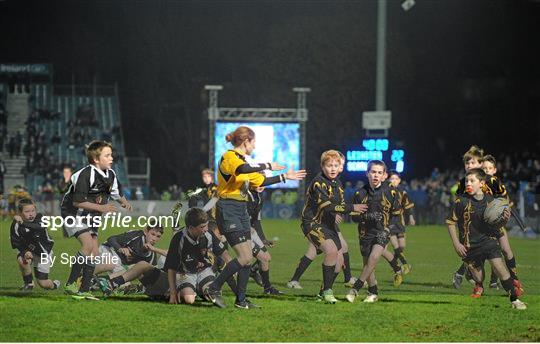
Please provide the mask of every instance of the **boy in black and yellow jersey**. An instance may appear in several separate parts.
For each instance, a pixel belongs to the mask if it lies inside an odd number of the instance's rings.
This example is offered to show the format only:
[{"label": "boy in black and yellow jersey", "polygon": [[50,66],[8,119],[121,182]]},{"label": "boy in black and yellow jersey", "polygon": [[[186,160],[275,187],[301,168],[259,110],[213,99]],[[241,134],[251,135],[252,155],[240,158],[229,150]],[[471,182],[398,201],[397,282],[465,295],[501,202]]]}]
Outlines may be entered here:
[{"label": "boy in black and yellow jersey", "polygon": [[411,266],[407,261],[403,254],[406,244],[405,233],[406,229],[405,227],[406,221],[411,225],[415,226],[415,221],[412,210],[414,206],[414,204],[409,198],[405,189],[400,185],[401,181],[401,177],[397,171],[390,171],[389,176],[389,183],[397,190],[399,197],[399,204],[402,211],[399,215],[392,216],[390,230],[390,241],[394,249],[394,254],[400,261],[402,265],[402,270],[405,275],[411,271]]},{"label": "boy in black and yellow jersey", "polygon": [[292,169],[283,174],[271,177],[267,177],[257,172],[268,170],[282,170],[286,167],[274,162],[270,163],[252,164],[248,163],[245,156],[251,154],[255,148],[255,131],[245,126],[240,126],[234,132],[227,134],[226,140],[232,143],[235,149],[225,152],[219,162],[217,195],[219,199],[216,205],[216,218],[219,229],[238,256],[228,263],[220,274],[205,291],[205,296],[220,308],[225,306],[221,297],[221,289],[223,284],[234,274],[238,272],[235,307],[246,309],[257,307],[246,298],[246,289],[250,271],[252,257],[250,216],[247,211],[248,189],[269,185],[290,180],[302,180],[306,174],[305,170],[293,171]]},{"label": "boy in black and yellow jersey", "polygon": [[[484,192],[491,195],[496,198],[506,198],[509,202],[510,206],[512,206],[512,202],[510,200],[505,187],[501,180],[494,175],[497,173],[496,160],[492,155],[487,155],[482,158],[482,168],[487,175],[486,184]],[[519,297],[523,293],[523,289],[521,283],[517,277],[517,273],[515,257],[509,242],[507,233],[505,227],[494,229],[492,236],[498,239],[502,252],[504,256],[506,265],[513,279]],[[492,271],[490,282],[490,288],[498,288],[497,277],[493,270]]]},{"label": "boy in black and yellow jersey", "polygon": [[[299,289],[303,289],[299,282],[301,277],[310,265],[317,255],[321,254],[323,252],[315,246],[311,241],[308,241],[308,248],[305,254],[301,257],[292,277],[286,284],[288,288]],[[335,215],[336,230],[341,244],[341,249],[343,257],[343,264],[344,282],[346,287],[352,287],[357,278],[351,276],[350,269],[350,260],[348,250],[348,245],[341,232],[338,226],[343,220],[343,216],[337,213]],[[336,202],[341,203],[345,203],[344,194],[344,190],[338,175],[335,179],[337,186],[338,192],[334,193],[340,197]],[[340,165],[338,171],[340,175],[343,170],[345,162],[345,157],[341,152],[337,151],[340,157]]]},{"label": "boy in black and yellow jersey", "polygon": [[341,161],[340,154],[334,150],[324,151],[321,157],[321,171],[311,182],[306,192],[306,198],[301,218],[301,228],[307,239],[318,249],[324,253],[324,260],[322,265],[323,281],[321,297],[328,303],[333,303],[337,302],[331,289],[335,279],[343,264],[342,247],[336,224],[336,214],[345,214],[353,212],[361,213],[367,209],[366,205],[344,203],[339,190],[339,185],[336,179],[338,177]]},{"label": "boy in black and yellow jersey", "polygon": [[[472,146],[463,156],[464,167],[466,171],[476,168],[483,168],[489,175],[484,184],[483,189],[484,193],[489,194],[496,198],[500,198],[509,199],[506,189],[501,181],[494,174],[497,172],[496,167],[496,160],[490,155],[484,156],[484,151],[476,146]],[[504,227],[493,230],[492,235],[498,239],[505,258],[506,265],[513,278],[519,294],[523,293],[523,288],[517,276],[516,267],[516,263],[514,255],[509,243],[505,228]],[[466,271],[465,264],[462,264],[458,270],[454,273],[453,282],[455,288],[459,288]],[[465,178],[461,178],[455,195],[459,196],[465,194]],[[497,288],[497,283],[493,276],[490,287]]]},{"label": "boy in black and yellow jersey", "polygon": [[[462,259],[467,266],[477,284],[471,297],[477,298],[481,296],[482,292],[481,282],[483,278],[483,261],[488,260],[499,277],[503,287],[510,295],[510,300],[513,308],[520,309],[526,309],[526,305],[518,299],[513,280],[501,258],[501,251],[497,240],[489,234],[495,229],[484,221],[484,212],[488,203],[494,199],[492,195],[484,194],[483,189],[485,185],[486,175],[482,169],[476,168],[468,171],[466,175],[466,194],[458,196],[453,205],[452,210],[446,221],[455,251]],[[506,209],[504,216],[506,220],[510,217],[510,212]],[[456,225],[459,232],[456,234]]]},{"label": "boy in black and yellow jersey", "polygon": [[359,216],[353,216],[353,220],[358,223],[358,227],[361,253],[363,257],[363,269],[360,276],[346,296],[348,302],[354,302],[360,290],[367,281],[368,285],[368,295],[364,302],[376,302],[378,299],[378,289],[374,271],[376,265],[383,253],[391,256],[385,258],[392,263],[395,274],[401,276],[401,270],[397,265],[395,257],[386,250],[390,234],[389,226],[392,215],[399,215],[401,211],[399,207],[399,198],[396,190],[387,183],[383,183],[386,175],[386,166],[383,161],[373,160],[368,163],[367,175],[369,183],[355,193],[353,202],[367,205],[367,212]]}]

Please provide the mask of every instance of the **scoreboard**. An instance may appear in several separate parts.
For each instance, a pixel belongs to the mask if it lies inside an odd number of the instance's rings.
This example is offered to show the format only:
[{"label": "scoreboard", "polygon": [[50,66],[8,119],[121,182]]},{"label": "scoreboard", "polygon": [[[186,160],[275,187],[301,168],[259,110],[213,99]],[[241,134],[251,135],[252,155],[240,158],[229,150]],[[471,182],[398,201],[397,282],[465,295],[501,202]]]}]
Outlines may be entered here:
[{"label": "scoreboard", "polygon": [[405,151],[402,149],[393,149],[388,138],[380,138],[378,139],[366,139],[362,140],[362,148],[357,150],[348,150],[346,153],[346,164],[345,169],[349,172],[361,172],[367,170],[367,165],[370,160],[380,160],[384,161],[389,169],[393,169],[400,173],[404,171],[405,165]]}]

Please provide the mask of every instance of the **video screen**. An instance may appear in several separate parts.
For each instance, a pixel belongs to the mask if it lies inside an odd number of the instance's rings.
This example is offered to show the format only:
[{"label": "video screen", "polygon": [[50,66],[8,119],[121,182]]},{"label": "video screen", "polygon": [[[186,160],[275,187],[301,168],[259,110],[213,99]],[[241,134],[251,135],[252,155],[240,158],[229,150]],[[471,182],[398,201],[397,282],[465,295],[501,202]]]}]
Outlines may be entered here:
[{"label": "video screen", "polygon": [[[217,174],[218,168],[218,164],[222,155],[228,150],[234,148],[225,139],[226,134],[232,132],[239,126],[247,126],[254,130],[256,137],[256,147],[251,156],[247,156],[248,161],[257,163],[270,162],[274,161],[284,165],[288,169],[292,167],[296,169],[300,168],[300,136],[300,125],[297,123],[277,123],[255,122],[217,122],[215,130],[215,148],[214,157],[215,165],[214,167]],[[298,181],[289,181],[285,183],[280,183],[269,186],[269,188],[297,188],[299,184]],[[280,173],[275,171],[266,171],[268,177]]]}]

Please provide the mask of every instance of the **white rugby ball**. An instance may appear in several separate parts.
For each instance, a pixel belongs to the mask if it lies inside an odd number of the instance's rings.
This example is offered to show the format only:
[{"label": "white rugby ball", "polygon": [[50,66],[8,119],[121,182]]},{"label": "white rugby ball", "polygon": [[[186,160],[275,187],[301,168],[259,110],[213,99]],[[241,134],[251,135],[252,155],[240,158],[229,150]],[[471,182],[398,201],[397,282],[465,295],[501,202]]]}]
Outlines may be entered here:
[{"label": "white rugby ball", "polygon": [[502,198],[495,198],[494,200],[488,203],[484,212],[484,219],[489,225],[498,226],[504,226],[508,220],[504,220],[503,213],[505,210],[510,208],[509,204],[507,199]]}]

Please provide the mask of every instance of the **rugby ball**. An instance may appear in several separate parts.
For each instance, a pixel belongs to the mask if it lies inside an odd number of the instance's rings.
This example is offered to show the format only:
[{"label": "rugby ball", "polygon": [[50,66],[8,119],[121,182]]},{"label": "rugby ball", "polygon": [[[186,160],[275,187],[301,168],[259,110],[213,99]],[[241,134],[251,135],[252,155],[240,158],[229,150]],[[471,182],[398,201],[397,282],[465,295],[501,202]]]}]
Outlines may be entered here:
[{"label": "rugby ball", "polygon": [[485,222],[492,226],[496,226],[500,227],[505,225],[507,221],[503,218],[503,213],[505,210],[510,208],[508,200],[501,198],[495,198],[494,200],[488,203],[484,212],[484,218]]}]

